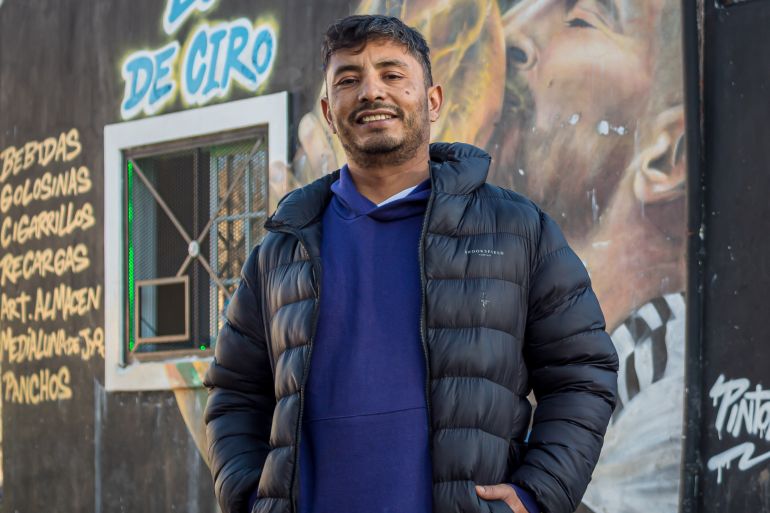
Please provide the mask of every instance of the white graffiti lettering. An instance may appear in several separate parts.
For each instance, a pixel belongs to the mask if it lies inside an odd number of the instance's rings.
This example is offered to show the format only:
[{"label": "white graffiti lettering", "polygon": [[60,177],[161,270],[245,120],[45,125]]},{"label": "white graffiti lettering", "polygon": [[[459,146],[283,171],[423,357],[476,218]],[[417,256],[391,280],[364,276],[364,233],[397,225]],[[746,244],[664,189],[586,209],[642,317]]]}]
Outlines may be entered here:
[{"label": "white graffiti lettering", "polygon": [[[761,384],[757,384],[753,390],[749,391],[751,384],[746,377],[727,381],[724,375],[720,375],[709,393],[717,412],[715,424],[717,435],[720,440],[728,433],[733,439],[746,435],[756,437],[761,440],[770,441],[770,390],[764,390]],[[746,441],[710,458],[707,464],[710,471],[717,470],[717,482],[721,484],[723,469],[729,469],[732,461],[739,457],[738,470],[745,471],[770,458],[770,450],[756,457],[752,457],[756,448],[754,442]]]},{"label": "white graffiti lettering", "polygon": [[739,445],[710,458],[708,462],[708,468],[712,471],[717,470],[717,483],[721,483],[722,479],[722,470],[729,469],[732,461],[736,458],[740,457],[738,464],[738,469],[742,471],[747,470],[764,461],[770,459],[770,450],[761,455],[756,457],[751,458],[755,450],[755,445],[751,442],[745,442]]}]

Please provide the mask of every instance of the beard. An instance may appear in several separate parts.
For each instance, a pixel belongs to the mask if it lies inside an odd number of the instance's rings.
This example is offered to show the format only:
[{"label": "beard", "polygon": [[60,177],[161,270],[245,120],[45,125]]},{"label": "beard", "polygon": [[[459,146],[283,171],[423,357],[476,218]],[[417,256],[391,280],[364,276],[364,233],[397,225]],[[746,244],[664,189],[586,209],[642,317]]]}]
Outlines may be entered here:
[{"label": "beard", "polygon": [[[613,133],[606,135],[599,134],[594,120],[582,119],[573,124],[564,120],[545,129],[536,127],[536,106],[532,93],[519,76],[513,75],[507,81],[502,120],[491,143],[494,150],[493,166],[490,172],[490,182],[516,191],[530,198],[559,224],[570,242],[585,240],[598,225],[604,212],[633,156],[633,137],[620,137]],[[618,119],[620,113],[605,113],[609,119]]]},{"label": "beard", "polygon": [[611,200],[632,155],[632,138],[617,139],[612,136],[599,135],[592,124],[586,123],[582,126],[560,126],[547,131],[529,131],[521,143],[516,170],[524,169],[523,183],[525,192],[546,212],[558,222],[569,239],[574,241],[586,239],[599,224],[603,213]]},{"label": "beard", "polygon": [[[413,158],[419,149],[429,142],[430,134],[430,122],[427,101],[425,101],[420,109],[407,114],[398,106],[381,102],[373,102],[364,104],[350,114],[344,122],[338,123],[337,130],[338,137],[349,160],[353,161],[363,167],[372,167],[386,165],[398,165],[408,161]],[[364,110],[386,109],[394,113],[403,125],[403,130],[400,136],[389,134],[386,129],[370,134],[365,140],[361,141],[355,132],[356,118]]]}]

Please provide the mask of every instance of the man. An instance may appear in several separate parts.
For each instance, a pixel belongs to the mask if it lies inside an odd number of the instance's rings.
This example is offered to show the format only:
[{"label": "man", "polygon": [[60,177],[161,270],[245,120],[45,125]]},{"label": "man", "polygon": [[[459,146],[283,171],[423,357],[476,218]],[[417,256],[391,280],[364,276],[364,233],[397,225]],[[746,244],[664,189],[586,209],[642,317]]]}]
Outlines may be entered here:
[{"label": "man", "polygon": [[[269,233],[245,264],[239,288],[233,297],[206,382],[211,391],[206,416],[212,473],[223,512],[314,512],[567,512],[575,510],[589,481],[615,401],[617,359],[586,271],[551,219],[523,196],[485,183],[490,160],[488,154],[467,144],[430,144],[430,124],[439,118],[443,97],[442,86],[433,84],[427,46],[421,35],[395,18],[355,15],[335,23],[328,30],[323,52],[327,95],[321,102],[325,119],[344,148],[348,164],[285,197],[267,224]],[[539,402],[533,420],[527,396],[532,389]]]},{"label": "man", "polygon": [[[680,3],[673,0],[520,0],[509,1],[463,0],[407,2],[388,2],[388,9],[424,29],[434,51],[433,71],[445,86],[443,109],[466,121],[434,124],[434,138],[467,140],[488,148],[494,156],[488,180],[526,194],[557,217],[571,245],[593,274],[593,288],[599,298],[620,357],[619,404],[607,434],[601,458],[583,502],[599,513],[675,512],[678,506],[684,381],[684,355],[685,203],[684,118],[682,101]],[[302,146],[291,168],[301,184],[334,168],[345,156],[321,122],[320,107],[304,116],[297,132]],[[383,8],[381,3],[363,0],[357,12],[371,12]],[[508,55],[499,55],[503,37]],[[468,27],[460,38],[457,31],[459,26]]]}]

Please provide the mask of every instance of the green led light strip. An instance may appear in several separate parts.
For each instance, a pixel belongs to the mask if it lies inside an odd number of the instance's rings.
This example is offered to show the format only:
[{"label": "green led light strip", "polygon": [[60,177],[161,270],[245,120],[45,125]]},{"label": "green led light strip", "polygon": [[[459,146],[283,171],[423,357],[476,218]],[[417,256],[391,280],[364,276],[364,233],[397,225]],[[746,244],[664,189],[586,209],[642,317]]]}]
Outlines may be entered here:
[{"label": "green led light strip", "polygon": [[133,211],[133,189],[132,191],[133,165],[129,159],[127,169],[127,239],[128,243],[127,258],[127,277],[128,299],[128,345],[129,351],[133,351],[135,343],[134,324],[134,253],[132,233]]}]

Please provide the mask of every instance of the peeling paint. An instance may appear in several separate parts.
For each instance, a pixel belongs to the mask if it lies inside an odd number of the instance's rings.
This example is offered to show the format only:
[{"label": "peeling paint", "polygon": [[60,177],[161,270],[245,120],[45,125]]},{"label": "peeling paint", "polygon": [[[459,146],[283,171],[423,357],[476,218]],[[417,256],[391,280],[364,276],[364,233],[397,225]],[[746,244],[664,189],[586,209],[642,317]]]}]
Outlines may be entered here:
[{"label": "peeling paint", "polygon": [[626,135],[626,128],[623,126],[615,126],[611,125],[607,120],[603,120],[598,123],[597,128],[597,132],[601,135],[608,135],[613,132],[619,135]]}]

